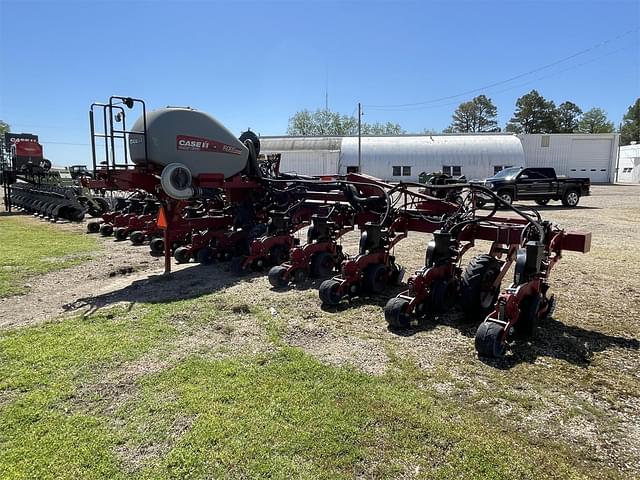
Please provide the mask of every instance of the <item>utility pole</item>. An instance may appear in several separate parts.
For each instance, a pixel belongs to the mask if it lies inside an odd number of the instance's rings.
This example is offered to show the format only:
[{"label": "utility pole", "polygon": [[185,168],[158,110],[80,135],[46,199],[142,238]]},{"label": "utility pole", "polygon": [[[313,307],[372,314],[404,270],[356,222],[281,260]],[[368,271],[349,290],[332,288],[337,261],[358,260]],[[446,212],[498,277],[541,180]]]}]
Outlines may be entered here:
[{"label": "utility pole", "polygon": [[361,118],[362,114],[361,109],[361,104],[359,101],[358,106],[358,173],[362,173],[361,162]]}]

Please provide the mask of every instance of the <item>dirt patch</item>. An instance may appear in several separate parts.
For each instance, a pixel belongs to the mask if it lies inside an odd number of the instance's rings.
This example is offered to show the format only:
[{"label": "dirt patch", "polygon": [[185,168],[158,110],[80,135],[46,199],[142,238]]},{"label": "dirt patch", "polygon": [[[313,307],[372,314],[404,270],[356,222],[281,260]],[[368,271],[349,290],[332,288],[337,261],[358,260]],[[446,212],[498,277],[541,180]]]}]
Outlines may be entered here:
[{"label": "dirt patch", "polygon": [[[16,327],[36,324],[68,312],[67,305],[79,298],[100,295],[126,286],[133,280],[146,277],[150,272],[160,272],[162,267],[160,260],[149,255],[148,248],[144,246],[134,247],[129,241],[117,242],[111,237],[99,237],[103,248],[94,253],[88,261],[80,265],[29,278],[26,282],[29,288],[26,294],[0,298],[0,328]],[[79,224],[67,223],[56,225],[57,228],[73,231],[84,231],[86,227],[83,223]],[[38,225],[43,221],[38,219],[24,216],[25,221]]]}]

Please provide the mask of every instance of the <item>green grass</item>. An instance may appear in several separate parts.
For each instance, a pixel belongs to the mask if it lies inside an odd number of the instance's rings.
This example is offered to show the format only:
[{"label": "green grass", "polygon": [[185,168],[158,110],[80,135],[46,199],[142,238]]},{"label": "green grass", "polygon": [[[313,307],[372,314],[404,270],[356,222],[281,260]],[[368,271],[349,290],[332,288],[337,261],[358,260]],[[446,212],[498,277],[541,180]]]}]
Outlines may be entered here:
[{"label": "green grass", "polygon": [[[70,319],[5,333],[0,336],[0,478],[275,478],[352,478],[358,476],[381,478],[412,476],[420,478],[583,478],[585,472],[568,449],[550,439],[536,439],[506,426],[502,420],[430,394],[418,369],[409,359],[392,356],[388,374],[377,378],[352,369],[327,366],[297,349],[286,346],[279,336],[280,325],[258,306],[239,311],[234,293],[220,292],[194,300],[113,310],[84,319]],[[264,352],[219,359],[203,352],[188,354],[159,370],[136,377],[121,396],[119,379],[107,389],[96,388],[126,366],[142,359],[166,359],[178,340],[193,332],[228,324],[241,317],[253,321],[272,347]],[[604,478],[612,473],[600,471]]]},{"label": "green grass", "polygon": [[0,298],[24,292],[24,283],[29,276],[40,274],[78,264],[86,260],[89,253],[99,247],[96,239],[79,232],[70,232],[61,230],[59,226],[43,223],[34,223],[31,218],[16,216],[0,218],[0,289]]}]

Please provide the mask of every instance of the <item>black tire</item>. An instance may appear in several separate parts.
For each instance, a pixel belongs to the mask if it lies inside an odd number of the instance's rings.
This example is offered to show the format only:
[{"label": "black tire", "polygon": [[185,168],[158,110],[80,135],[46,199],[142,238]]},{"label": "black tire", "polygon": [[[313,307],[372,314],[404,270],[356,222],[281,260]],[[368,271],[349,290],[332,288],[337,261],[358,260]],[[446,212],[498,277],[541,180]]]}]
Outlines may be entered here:
[{"label": "black tire", "polygon": [[335,306],[339,304],[342,298],[338,293],[338,289],[340,285],[340,282],[334,279],[328,279],[323,282],[320,286],[319,291],[319,295],[320,299],[324,305]]},{"label": "black tire", "polygon": [[391,270],[389,275],[388,282],[391,285],[399,286],[402,282],[405,272],[405,268],[401,265],[396,263],[392,263]]},{"label": "black tire", "polygon": [[310,270],[311,276],[318,278],[322,278],[330,276],[334,272],[335,266],[335,261],[333,257],[330,253],[326,252],[319,252],[312,257],[310,266]]},{"label": "black tire", "polygon": [[144,233],[141,231],[135,231],[131,233],[129,237],[132,244],[135,245],[140,245],[144,243],[145,237]]},{"label": "black tire", "polygon": [[292,272],[291,277],[292,281],[298,286],[299,286],[305,283],[308,277],[308,274],[305,268],[297,268]]},{"label": "black tire", "polygon": [[493,289],[493,283],[499,274],[502,264],[498,259],[487,254],[482,254],[473,258],[461,276],[460,295],[460,303],[467,316],[471,318],[483,319],[494,307],[499,294],[499,288]]},{"label": "black tire", "polygon": [[287,271],[286,267],[280,265],[276,265],[269,270],[268,277],[269,281],[271,285],[275,288],[283,288],[288,286],[289,280],[285,275]]},{"label": "black tire", "polygon": [[230,267],[232,274],[239,276],[248,273],[243,267],[244,262],[247,258],[243,256],[237,256],[232,258],[230,263]]},{"label": "black tire", "polygon": [[568,189],[563,195],[562,200],[562,204],[566,207],[570,207],[572,208],[577,206],[579,202],[580,196],[579,192],[574,189]]},{"label": "black tire", "polygon": [[372,293],[378,294],[383,292],[387,284],[387,280],[388,274],[386,265],[380,264],[374,264],[367,267],[366,268],[363,275],[363,285],[364,289]]},{"label": "black tire", "polygon": [[498,197],[499,197],[505,202],[510,205],[512,204],[513,200],[513,194],[508,190],[502,190],[497,193]]},{"label": "black tire", "polygon": [[189,249],[185,247],[180,247],[176,249],[174,253],[174,257],[177,263],[180,264],[188,263],[190,261],[191,257],[191,253]]},{"label": "black tire", "polygon": [[391,298],[384,307],[384,312],[385,318],[390,328],[395,329],[405,329],[410,327],[410,316],[406,313],[409,301],[403,298]]},{"label": "black tire", "polygon": [[102,224],[100,227],[99,231],[101,235],[105,237],[110,236],[113,234],[113,226],[109,224]]},{"label": "black tire", "polygon": [[156,237],[150,241],[150,250],[152,255],[159,256],[164,254],[164,239],[159,237]]},{"label": "black tire", "polygon": [[449,282],[445,280],[436,280],[431,288],[431,292],[429,304],[430,308],[436,313],[443,313],[453,308],[456,300],[456,286],[454,282]]},{"label": "black tire", "polygon": [[503,357],[506,351],[506,345],[502,342],[502,338],[504,327],[494,322],[489,321],[485,321],[478,327],[475,338],[475,347],[478,355],[493,358],[499,358]]},{"label": "black tire", "polygon": [[195,257],[196,262],[204,265],[208,265],[213,263],[214,257],[212,249],[208,247],[203,247],[196,252]]},{"label": "black tire", "polygon": [[87,225],[87,233],[89,233],[94,234],[99,232],[100,230],[100,223],[96,222],[88,222]]},{"label": "black tire", "polygon": [[115,229],[114,234],[115,239],[119,241],[122,241],[126,239],[128,235],[128,233],[127,229],[123,227],[118,227],[120,228]]},{"label": "black tire", "polygon": [[548,199],[541,199],[535,200],[535,203],[542,206],[547,205],[549,203],[550,199],[546,198]]},{"label": "black tire", "polygon": [[534,337],[538,327],[538,313],[541,303],[541,295],[532,295],[524,298],[520,305],[520,316],[514,327],[517,338],[522,339],[528,339]]},{"label": "black tire", "polygon": [[289,259],[289,252],[286,246],[278,245],[271,248],[269,254],[269,260],[272,265],[279,265],[283,263]]}]

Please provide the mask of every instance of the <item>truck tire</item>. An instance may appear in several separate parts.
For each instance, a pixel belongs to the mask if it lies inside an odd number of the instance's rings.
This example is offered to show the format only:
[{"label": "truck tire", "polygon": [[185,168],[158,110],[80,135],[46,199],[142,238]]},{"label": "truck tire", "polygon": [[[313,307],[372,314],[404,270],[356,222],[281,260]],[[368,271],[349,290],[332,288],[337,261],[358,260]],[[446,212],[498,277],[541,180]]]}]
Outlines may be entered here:
[{"label": "truck tire", "polygon": [[497,194],[502,200],[510,205],[512,204],[513,200],[513,194],[508,190],[502,190]]},{"label": "truck tire", "polygon": [[567,189],[563,195],[562,200],[562,204],[567,207],[575,207],[579,204],[580,195],[578,191],[574,189]]}]

